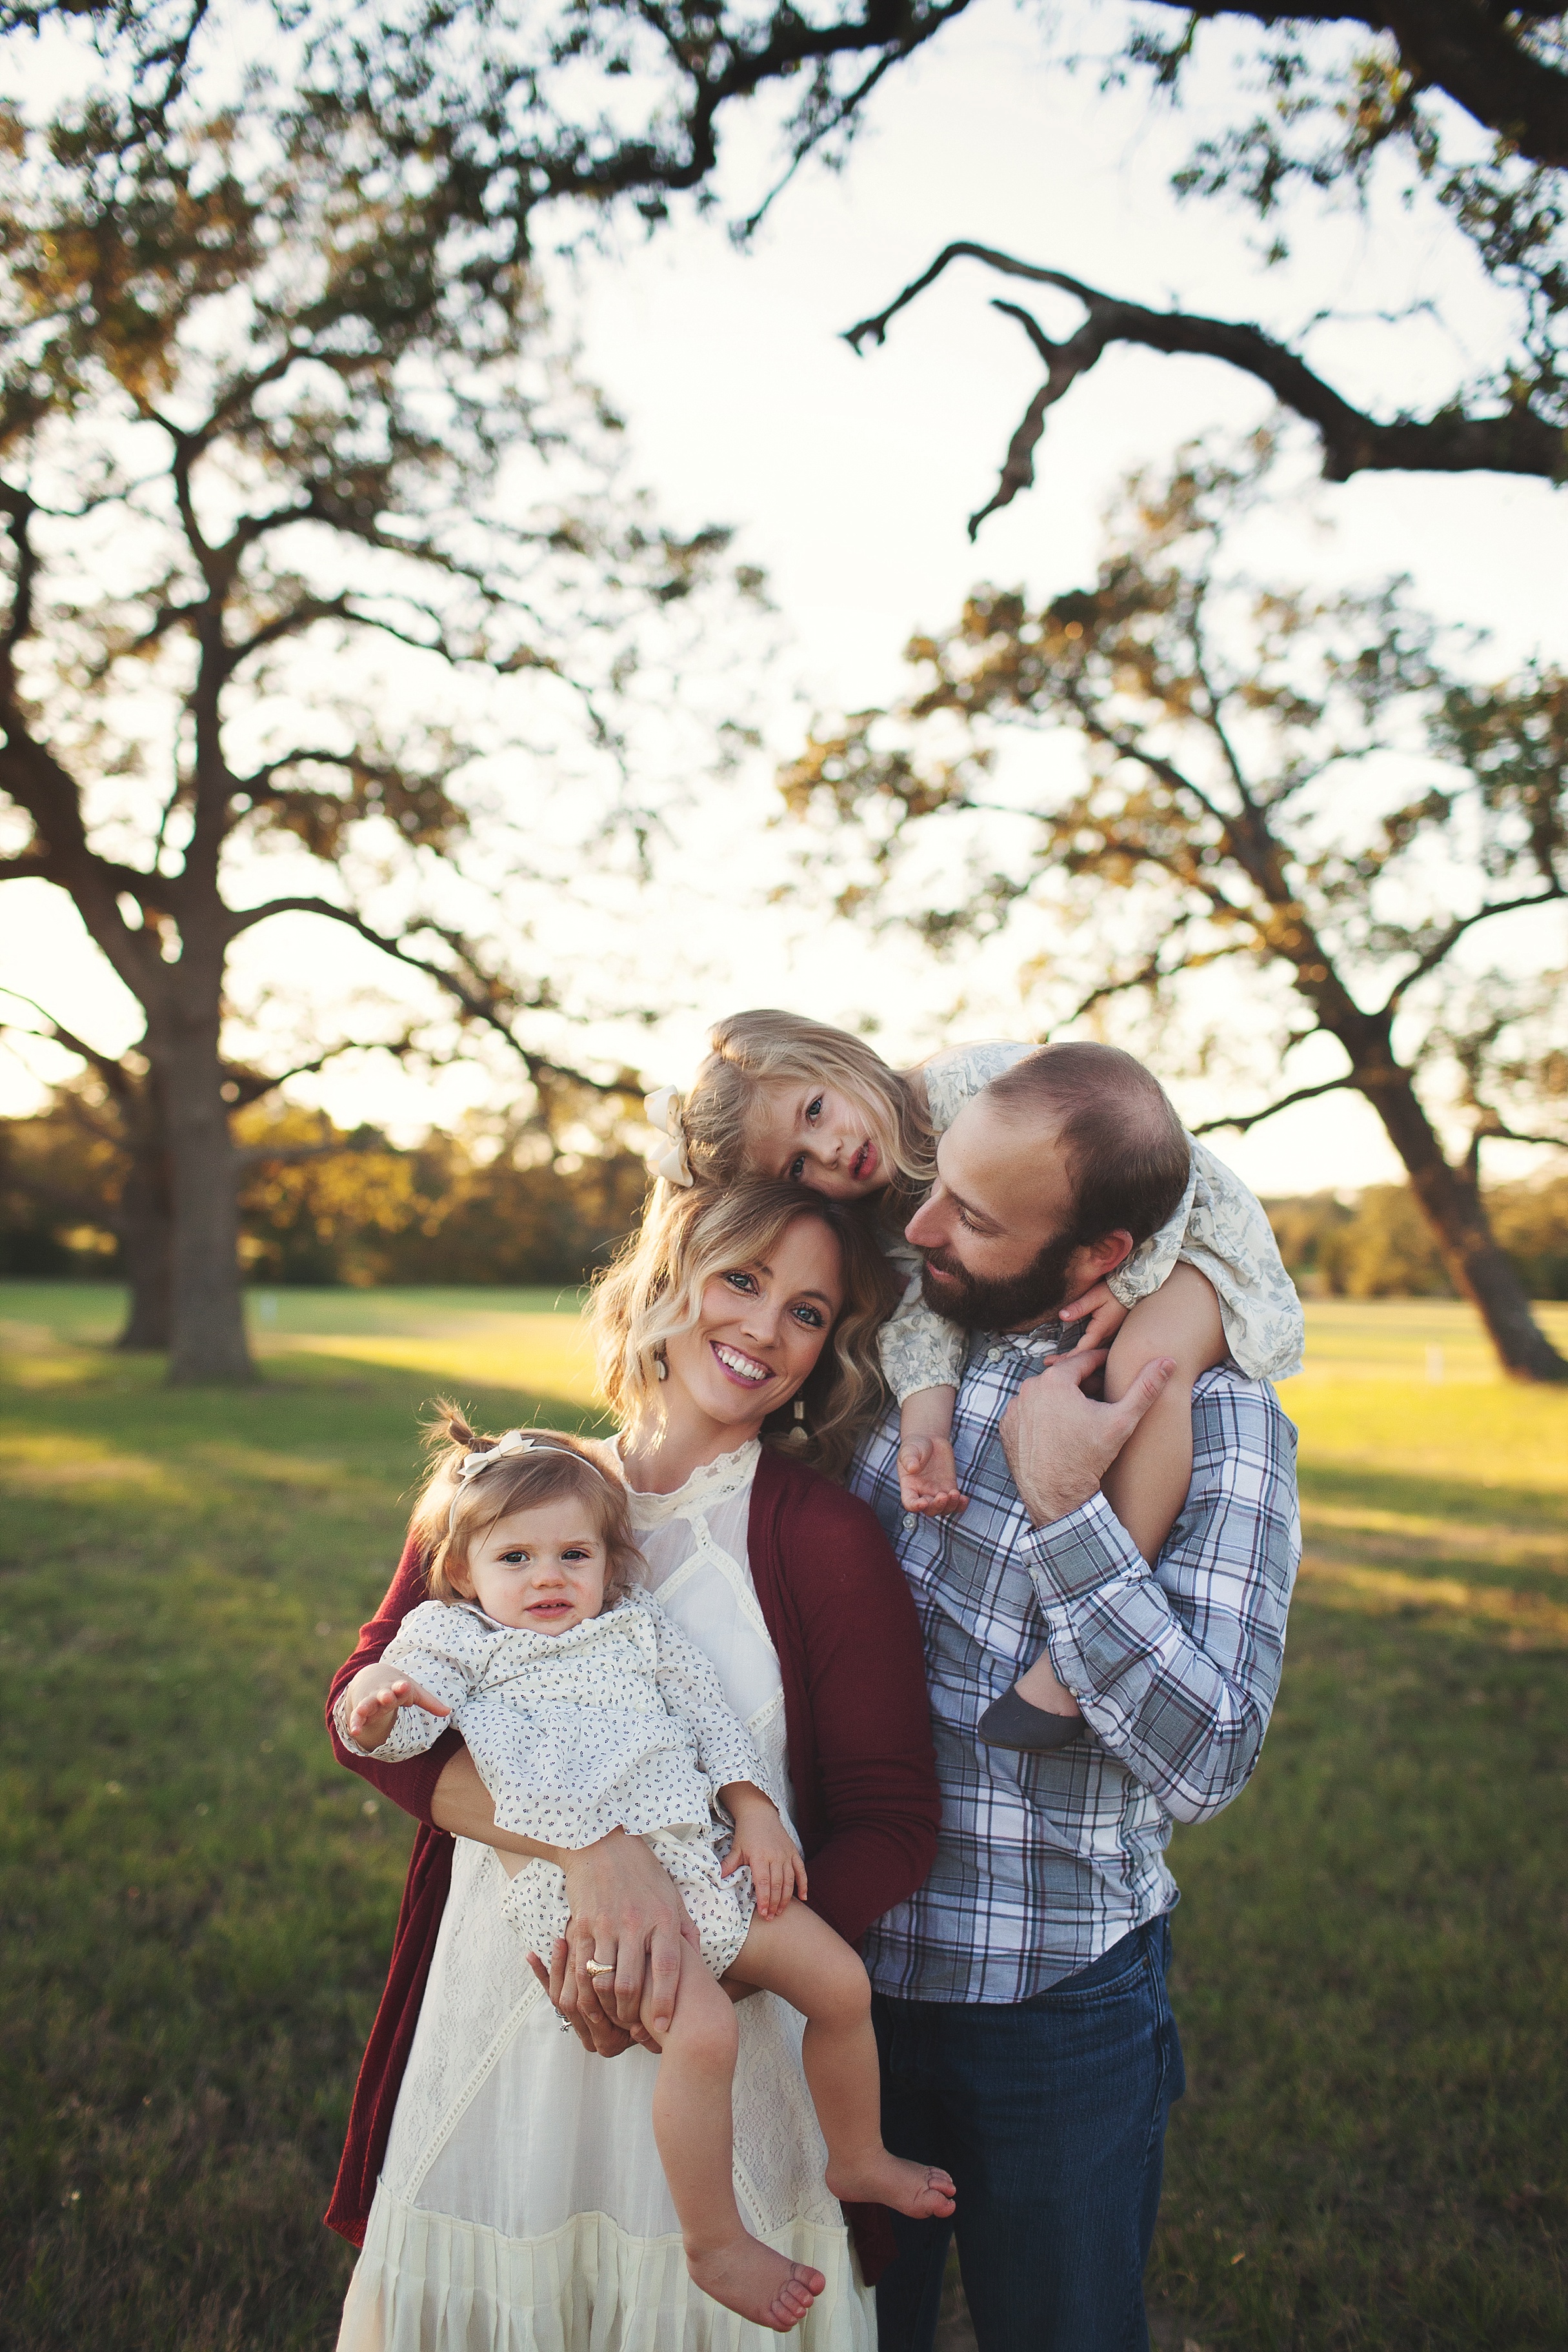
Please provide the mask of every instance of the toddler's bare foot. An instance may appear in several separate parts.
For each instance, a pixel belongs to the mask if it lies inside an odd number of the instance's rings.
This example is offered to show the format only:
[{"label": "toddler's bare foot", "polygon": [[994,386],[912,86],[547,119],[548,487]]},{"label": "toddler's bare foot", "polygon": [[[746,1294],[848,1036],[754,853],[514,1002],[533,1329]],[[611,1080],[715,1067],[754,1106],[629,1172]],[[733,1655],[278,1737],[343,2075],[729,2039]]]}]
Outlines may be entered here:
[{"label": "toddler's bare foot", "polygon": [[947,2218],[955,2209],[955,2188],[951,2177],[942,2169],[895,2158],[880,2147],[863,2160],[840,2164],[830,2163],[825,2179],[830,2192],[843,2201],[882,2204],[911,2219]]},{"label": "toddler's bare foot", "polygon": [[749,2234],[745,2234],[718,2248],[687,2257],[692,2281],[714,2300],[752,2323],[782,2333],[789,2332],[804,2318],[826,2284],[823,2273],[786,2259]]}]

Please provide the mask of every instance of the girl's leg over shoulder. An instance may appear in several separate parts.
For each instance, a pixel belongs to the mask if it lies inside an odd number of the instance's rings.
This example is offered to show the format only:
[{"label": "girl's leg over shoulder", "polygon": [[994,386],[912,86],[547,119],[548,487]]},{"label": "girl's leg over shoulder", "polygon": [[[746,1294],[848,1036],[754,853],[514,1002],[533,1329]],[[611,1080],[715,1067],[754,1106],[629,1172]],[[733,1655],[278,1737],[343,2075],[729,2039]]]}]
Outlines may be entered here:
[{"label": "girl's leg over shoulder", "polygon": [[1192,1391],[1200,1374],[1226,1360],[1227,1349],[1217,1297],[1207,1278],[1185,1263],[1178,1263],[1160,1288],[1133,1307],[1114,1339],[1105,1369],[1105,1394],[1113,1402],[1122,1396],[1146,1363],[1157,1358],[1172,1358],[1178,1368],[1159,1400],[1149,1411],[1102,1481],[1106,1498],[1150,1565],[1156,1559],[1186,1498],[1193,1468]]},{"label": "girl's leg over shoulder", "polygon": [[879,2068],[870,2015],[870,1984],[858,1956],[823,1921],[796,1900],[769,1921],[755,1918],[729,1978],[778,1993],[806,2018],[802,2060],[829,2156],[826,2184],[840,2200],[883,2204],[912,2219],[943,2218],[954,2210],[953,2183],[946,2171],[890,2156],[881,2142]]}]

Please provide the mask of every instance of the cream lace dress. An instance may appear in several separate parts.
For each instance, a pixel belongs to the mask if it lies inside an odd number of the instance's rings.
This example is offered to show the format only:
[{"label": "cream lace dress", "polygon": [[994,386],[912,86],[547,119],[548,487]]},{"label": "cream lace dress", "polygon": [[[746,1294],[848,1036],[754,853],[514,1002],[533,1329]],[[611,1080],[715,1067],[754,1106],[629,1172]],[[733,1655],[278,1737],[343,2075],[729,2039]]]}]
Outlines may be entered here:
[{"label": "cream lace dress", "polygon": [[[522,1940],[502,1917],[509,1873],[491,1847],[458,1840],[450,1892],[360,2260],[345,2304],[338,2352],[763,2352],[779,2339],[719,2307],[691,2284],[650,2126],[657,2058],[635,2047],[613,2061],[590,2056],[561,2026],[528,1969]],[[826,2154],[800,2065],[801,2018],[777,1997],[758,1993],[739,2005],[740,2049],[734,2084],[735,2191],[746,2224],[780,2252],[820,2269],[828,2284],[792,2341],[803,2352],[876,2352],[874,2296],[860,2282],[839,2208],[824,2186]],[[729,1706],[752,1735],[776,1801],[790,1813],[781,1673],[746,1565],[747,1521],[759,1447],[753,1443],[701,1468],[670,1496],[632,1495],[633,1515],[658,1602],[714,1664]]]}]

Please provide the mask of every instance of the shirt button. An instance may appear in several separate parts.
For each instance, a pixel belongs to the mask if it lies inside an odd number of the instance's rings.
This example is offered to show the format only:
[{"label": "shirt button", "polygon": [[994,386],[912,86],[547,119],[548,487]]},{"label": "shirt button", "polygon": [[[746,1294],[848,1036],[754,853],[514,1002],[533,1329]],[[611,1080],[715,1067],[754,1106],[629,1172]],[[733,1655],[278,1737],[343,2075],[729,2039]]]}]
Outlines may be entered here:
[{"label": "shirt button", "polygon": [[913,1529],[917,1522],[917,1515],[910,1513],[906,1513],[903,1517],[902,1524],[906,1531]]},{"label": "shirt button", "polygon": [[1000,1360],[1002,1350],[997,1348],[992,1348],[987,1352],[986,1361],[994,1362]]}]

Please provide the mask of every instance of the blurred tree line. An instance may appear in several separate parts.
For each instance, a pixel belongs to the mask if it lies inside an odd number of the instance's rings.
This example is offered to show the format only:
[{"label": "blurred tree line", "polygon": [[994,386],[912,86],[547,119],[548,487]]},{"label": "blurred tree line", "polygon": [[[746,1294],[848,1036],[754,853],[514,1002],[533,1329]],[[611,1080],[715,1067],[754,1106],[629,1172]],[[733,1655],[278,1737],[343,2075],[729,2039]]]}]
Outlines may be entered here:
[{"label": "blurred tree line", "polygon": [[[236,1118],[237,1140],[260,1156],[247,1160],[240,1193],[240,1258],[247,1280],[276,1285],[578,1284],[639,1217],[647,1181],[642,1159],[621,1150],[562,1155],[536,1127],[437,1133],[406,1149],[372,1129],[346,1132],[320,1114],[287,1106],[258,1106]],[[121,1271],[127,1159],[86,1090],[60,1089],[47,1111],[35,1118],[0,1120],[0,1273],[6,1276],[113,1278]]]},{"label": "blurred tree line", "polygon": [[[1401,1296],[1454,1297],[1428,1223],[1408,1185],[1371,1186],[1353,1196],[1327,1192],[1265,1202],[1287,1266],[1303,1293],[1365,1298]],[[1488,1187],[1486,1198],[1490,1226],[1531,1299],[1568,1300],[1568,1174],[1540,1181]]]}]

